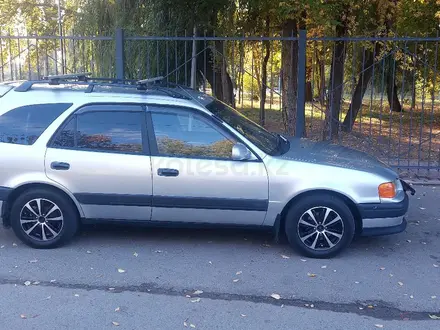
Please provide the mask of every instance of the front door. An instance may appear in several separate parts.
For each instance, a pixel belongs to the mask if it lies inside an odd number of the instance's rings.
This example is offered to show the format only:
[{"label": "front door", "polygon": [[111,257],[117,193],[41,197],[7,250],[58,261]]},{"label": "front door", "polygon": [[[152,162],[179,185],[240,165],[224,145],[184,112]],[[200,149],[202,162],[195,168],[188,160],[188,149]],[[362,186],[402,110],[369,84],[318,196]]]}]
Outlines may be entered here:
[{"label": "front door", "polygon": [[145,132],[145,112],[144,107],[137,105],[90,105],[80,109],[61,127],[52,140],[47,150],[45,162],[47,176],[65,187],[72,192],[81,205],[86,217],[91,219],[122,220],[151,220],[152,181],[150,156],[148,155],[147,140]]},{"label": "front door", "polygon": [[211,116],[186,108],[159,106],[148,106],[147,118],[152,160],[153,190],[153,203],[152,220],[201,223],[232,224],[261,225],[265,219],[268,203],[268,179],[266,169],[262,161],[257,158],[247,161],[232,161],[232,147],[237,141],[218,120]]}]

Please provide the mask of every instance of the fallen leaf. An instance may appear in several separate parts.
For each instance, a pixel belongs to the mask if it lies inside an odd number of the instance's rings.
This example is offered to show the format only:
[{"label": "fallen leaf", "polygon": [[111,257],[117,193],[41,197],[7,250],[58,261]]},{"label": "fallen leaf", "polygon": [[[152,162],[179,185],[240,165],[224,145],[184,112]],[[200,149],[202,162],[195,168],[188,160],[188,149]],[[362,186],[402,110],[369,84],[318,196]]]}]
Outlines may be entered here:
[{"label": "fallen leaf", "polygon": [[20,316],[22,319],[26,319],[28,317],[26,315],[22,314]]},{"label": "fallen leaf", "polygon": [[375,327],[379,328],[383,328],[384,326],[381,324],[375,324]]},{"label": "fallen leaf", "polygon": [[117,307],[115,310],[115,312],[119,312],[120,311],[120,307]]},{"label": "fallen leaf", "polygon": [[30,260],[29,263],[36,263],[39,261],[36,259],[32,260]]},{"label": "fallen leaf", "polygon": [[118,268],[118,272],[121,273],[125,273],[126,271],[124,269]]},{"label": "fallen leaf", "polygon": [[274,293],[270,295],[272,296],[271,297],[277,300],[278,300],[282,297],[278,294]]},{"label": "fallen leaf", "polygon": [[203,293],[203,291],[201,290],[196,290],[196,292],[195,290],[193,294],[195,295],[199,295]]},{"label": "fallen leaf", "polygon": [[192,328],[196,328],[197,327],[193,324],[190,324],[191,329]]},{"label": "fallen leaf", "polygon": [[135,252],[132,254],[136,257],[138,257],[138,253],[136,252]]},{"label": "fallen leaf", "polygon": [[192,303],[195,303],[200,302],[201,298],[199,298],[191,300]]},{"label": "fallen leaf", "polygon": [[285,259],[290,259],[290,257],[285,255],[281,255],[282,258]]},{"label": "fallen leaf", "polygon": [[325,265],[321,266],[321,269],[326,269],[327,267],[328,266]]},{"label": "fallen leaf", "polygon": [[234,279],[233,282],[235,283],[239,281],[239,279]]},{"label": "fallen leaf", "polygon": [[385,267],[380,267],[380,270],[385,270]]},{"label": "fallen leaf", "polygon": [[397,283],[401,286],[403,286],[403,282],[398,281],[400,282]]},{"label": "fallen leaf", "polygon": [[27,286],[31,285],[31,282],[30,281],[26,281],[25,280],[24,285]]},{"label": "fallen leaf", "polygon": [[88,250],[86,252],[87,254],[91,254],[92,252]]},{"label": "fallen leaf", "polygon": [[306,274],[310,277],[316,277],[316,274],[312,273],[308,273]]},{"label": "fallen leaf", "polygon": [[242,274],[242,271],[238,271],[237,273],[236,271],[236,275],[238,275]]},{"label": "fallen leaf", "polygon": [[440,316],[432,314],[429,314],[429,317],[432,319],[436,320],[440,320]]},{"label": "fallen leaf", "polygon": [[112,324],[115,326],[119,326],[120,324],[118,322],[112,321]]}]

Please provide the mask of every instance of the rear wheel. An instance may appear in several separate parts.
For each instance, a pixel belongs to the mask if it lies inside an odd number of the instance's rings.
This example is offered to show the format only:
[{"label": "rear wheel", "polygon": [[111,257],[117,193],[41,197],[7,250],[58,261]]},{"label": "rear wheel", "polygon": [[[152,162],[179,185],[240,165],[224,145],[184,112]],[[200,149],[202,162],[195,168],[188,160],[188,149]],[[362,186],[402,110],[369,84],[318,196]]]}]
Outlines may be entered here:
[{"label": "rear wheel", "polygon": [[39,188],[27,190],[14,201],[11,211],[11,225],[17,237],[26,244],[35,248],[53,248],[65,244],[74,236],[78,229],[78,223],[79,221],[76,209],[71,200],[61,194],[49,189]]},{"label": "rear wheel", "polygon": [[355,232],[355,220],[349,208],[341,198],[326,194],[316,194],[316,195],[305,197],[296,202],[291,207],[286,215],[285,229],[290,245],[304,255],[309,257],[318,258],[329,258],[338,254],[346,248],[352,240]]}]

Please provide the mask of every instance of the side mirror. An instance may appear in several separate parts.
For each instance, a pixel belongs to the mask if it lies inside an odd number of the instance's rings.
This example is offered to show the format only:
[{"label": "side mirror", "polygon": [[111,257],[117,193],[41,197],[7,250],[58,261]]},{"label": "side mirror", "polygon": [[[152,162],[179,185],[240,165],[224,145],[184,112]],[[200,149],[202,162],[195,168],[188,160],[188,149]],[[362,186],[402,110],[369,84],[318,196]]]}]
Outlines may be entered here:
[{"label": "side mirror", "polygon": [[232,159],[235,160],[239,161],[246,160],[250,159],[252,156],[250,151],[246,146],[241,143],[237,143],[233,146],[232,151]]}]

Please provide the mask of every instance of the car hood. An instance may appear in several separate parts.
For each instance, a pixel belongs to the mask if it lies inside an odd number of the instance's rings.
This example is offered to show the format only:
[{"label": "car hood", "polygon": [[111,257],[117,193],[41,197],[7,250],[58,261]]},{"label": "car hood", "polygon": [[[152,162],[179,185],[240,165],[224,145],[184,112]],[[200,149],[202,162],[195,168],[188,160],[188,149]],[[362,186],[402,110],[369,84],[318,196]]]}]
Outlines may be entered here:
[{"label": "car hood", "polygon": [[285,137],[290,143],[289,151],[278,157],[300,162],[305,162],[328,166],[332,166],[356,170],[372,173],[383,176],[392,180],[397,178],[397,174],[386,164],[371,156],[363,152],[329,142],[316,142],[303,138]]}]

